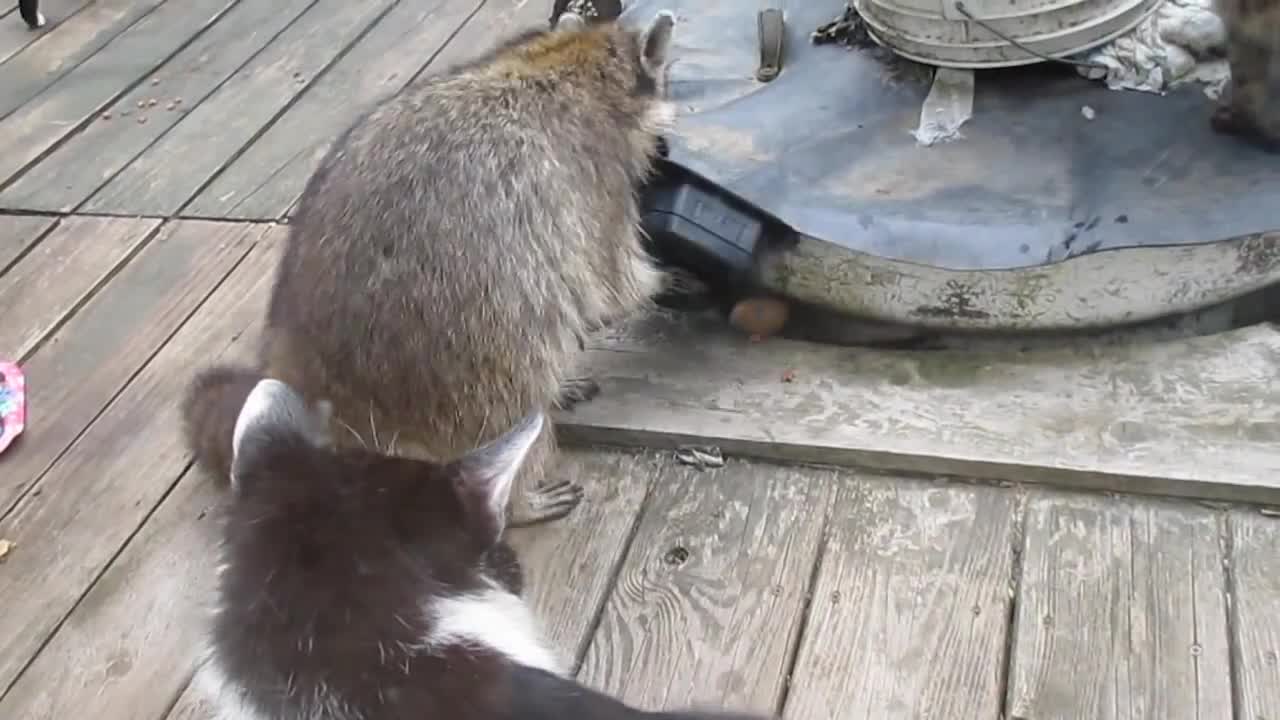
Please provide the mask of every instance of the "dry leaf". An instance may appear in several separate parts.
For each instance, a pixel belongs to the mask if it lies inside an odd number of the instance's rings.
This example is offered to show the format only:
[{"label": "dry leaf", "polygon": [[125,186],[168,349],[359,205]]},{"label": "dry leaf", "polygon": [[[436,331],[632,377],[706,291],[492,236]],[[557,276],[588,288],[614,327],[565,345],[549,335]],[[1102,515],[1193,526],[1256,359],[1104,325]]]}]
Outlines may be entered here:
[{"label": "dry leaf", "polygon": [[5,539],[0,539],[0,562],[3,562],[16,546],[12,541]]}]

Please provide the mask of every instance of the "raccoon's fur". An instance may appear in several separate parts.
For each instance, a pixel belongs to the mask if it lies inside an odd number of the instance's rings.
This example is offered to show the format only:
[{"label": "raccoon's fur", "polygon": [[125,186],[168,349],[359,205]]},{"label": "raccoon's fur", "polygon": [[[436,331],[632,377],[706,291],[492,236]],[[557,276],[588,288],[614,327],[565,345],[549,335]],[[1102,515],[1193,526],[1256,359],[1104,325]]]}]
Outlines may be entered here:
[{"label": "raccoon's fur", "polygon": [[[652,170],[660,131],[673,117],[663,96],[666,55],[675,19],[664,11],[641,33],[610,22],[588,26],[579,16],[564,16],[555,31],[534,31],[509,41],[486,57],[447,73],[419,79],[340,136],[306,187],[293,220],[269,307],[261,360],[265,374],[297,387],[309,401],[331,401],[335,443],[361,445],[400,455],[446,461],[492,439],[530,412],[589,398],[597,389],[592,380],[572,377],[586,334],[651,302],[663,280],[641,244],[637,187]],[[511,523],[520,525],[563,517],[581,500],[582,489],[567,482],[542,484],[555,447],[549,425],[529,456],[517,487]]]},{"label": "raccoon's fur", "polygon": [[1227,33],[1227,49],[1232,78],[1212,119],[1214,130],[1240,136],[1272,152],[1280,152],[1280,0],[1218,0],[1218,14],[1222,17]]},{"label": "raccoon's fur", "polygon": [[517,554],[502,540],[505,509],[514,476],[546,423],[538,410],[496,433],[494,441],[445,464],[387,455],[360,448],[333,449],[322,440],[324,422],[294,389],[274,379],[258,379],[242,396],[246,375],[227,374],[193,389],[184,408],[187,425],[218,441],[231,464],[231,491],[222,524],[222,559],[206,657],[195,679],[218,718],[245,720],[750,720],[747,716],[702,712],[644,712],[574,682],[521,597],[524,581]]}]

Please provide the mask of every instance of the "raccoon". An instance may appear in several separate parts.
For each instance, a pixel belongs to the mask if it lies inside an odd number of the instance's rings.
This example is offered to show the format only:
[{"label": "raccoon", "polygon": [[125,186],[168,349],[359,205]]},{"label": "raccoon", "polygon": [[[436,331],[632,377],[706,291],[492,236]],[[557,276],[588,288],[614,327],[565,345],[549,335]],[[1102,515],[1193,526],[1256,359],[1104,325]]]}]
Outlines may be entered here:
[{"label": "raccoon", "polygon": [[1227,33],[1227,53],[1232,77],[1212,118],[1212,126],[1218,132],[1239,136],[1271,152],[1280,153],[1280,0],[1218,0],[1218,13],[1222,17]]},{"label": "raccoon", "polygon": [[[270,300],[260,361],[265,374],[287,382],[309,399],[331,401],[334,443],[367,445],[392,454],[446,461],[489,441],[529,412],[589,400],[599,389],[592,379],[573,375],[587,334],[650,304],[666,281],[644,247],[639,224],[638,188],[652,171],[661,131],[674,117],[664,97],[664,74],[675,17],[663,11],[642,31],[565,15],[554,30],[528,31],[479,60],[442,74],[422,78],[364,117],[338,139],[305,188],[290,229]],[[525,461],[512,506],[511,525],[526,525],[564,517],[582,500],[582,488],[567,482],[543,482],[556,445],[549,424]]]},{"label": "raccoon", "polygon": [[336,449],[323,443],[325,421],[292,387],[271,378],[250,384],[248,375],[225,373],[191,394],[183,411],[195,437],[223,439],[231,465],[231,497],[222,509],[222,560],[207,651],[195,680],[222,718],[296,720],[401,720],[429,718],[456,720],[749,720],[741,715],[642,712],[574,682],[548,644],[521,595],[524,580],[517,556],[502,540],[505,510],[515,477],[537,442],[546,423],[540,408],[497,433],[491,441],[444,464],[352,448]]}]

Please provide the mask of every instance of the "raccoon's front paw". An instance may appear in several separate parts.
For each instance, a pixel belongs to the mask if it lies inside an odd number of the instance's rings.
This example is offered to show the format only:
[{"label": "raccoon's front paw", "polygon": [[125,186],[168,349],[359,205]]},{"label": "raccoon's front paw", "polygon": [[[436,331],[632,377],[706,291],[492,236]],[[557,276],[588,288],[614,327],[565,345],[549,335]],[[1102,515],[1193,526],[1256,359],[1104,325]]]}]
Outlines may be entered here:
[{"label": "raccoon's front paw", "polygon": [[579,505],[584,498],[585,492],[581,486],[568,481],[559,481],[539,488],[529,493],[523,498],[523,502],[514,507],[508,524],[513,527],[522,527],[549,522],[563,518]]},{"label": "raccoon's front paw", "polygon": [[592,377],[581,377],[566,380],[560,388],[560,393],[556,403],[557,407],[562,410],[572,410],[577,404],[591,400],[600,393],[600,385]]}]

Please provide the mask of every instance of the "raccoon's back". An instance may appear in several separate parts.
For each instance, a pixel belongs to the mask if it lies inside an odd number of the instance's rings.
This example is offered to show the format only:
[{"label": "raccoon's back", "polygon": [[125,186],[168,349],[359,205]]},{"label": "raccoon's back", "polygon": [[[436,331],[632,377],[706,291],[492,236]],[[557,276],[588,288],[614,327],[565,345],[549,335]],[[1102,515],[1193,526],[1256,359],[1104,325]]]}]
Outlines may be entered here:
[{"label": "raccoon's back", "polygon": [[319,367],[300,381],[323,383],[312,395],[368,397],[381,411],[417,428],[453,415],[448,431],[467,433],[480,415],[497,426],[551,400],[583,333],[616,306],[641,293],[631,275],[635,260],[628,246],[609,236],[638,222],[627,158],[610,154],[608,129],[587,138],[587,114],[575,114],[482,87],[459,88],[447,85],[406,96],[374,112],[339,141],[309,185],[293,221],[268,321]]}]

